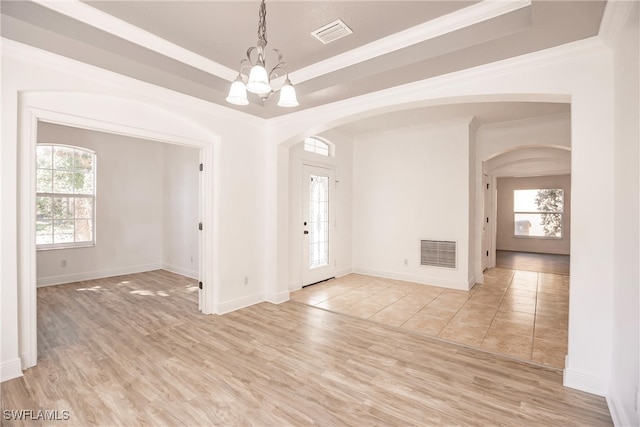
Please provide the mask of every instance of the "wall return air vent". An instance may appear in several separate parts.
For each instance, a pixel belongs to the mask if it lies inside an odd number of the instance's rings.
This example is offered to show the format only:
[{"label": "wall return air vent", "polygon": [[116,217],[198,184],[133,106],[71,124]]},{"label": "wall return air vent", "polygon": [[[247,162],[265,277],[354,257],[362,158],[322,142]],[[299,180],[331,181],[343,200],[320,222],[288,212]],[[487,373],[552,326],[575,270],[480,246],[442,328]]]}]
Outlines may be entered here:
[{"label": "wall return air vent", "polygon": [[353,33],[353,31],[341,20],[339,19],[311,32],[312,37],[313,36],[324,44],[328,44],[341,38]]},{"label": "wall return air vent", "polygon": [[426,266],[432,266],[456,269],[457,249],[457,245],[455,241],[421,240],[421,241],[421,265]]}]

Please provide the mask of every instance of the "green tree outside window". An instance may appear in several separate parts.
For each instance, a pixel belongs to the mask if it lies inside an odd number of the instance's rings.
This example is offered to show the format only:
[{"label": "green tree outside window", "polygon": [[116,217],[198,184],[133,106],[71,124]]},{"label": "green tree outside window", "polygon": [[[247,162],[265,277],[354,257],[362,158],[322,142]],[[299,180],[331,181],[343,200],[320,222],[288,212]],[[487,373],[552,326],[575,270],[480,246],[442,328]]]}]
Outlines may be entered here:
[{"label": "green tree outside window", "polygon": [[96,156],[94,152],[83,148],[54,144],[38,144],[36,156],[37,169],[36,198],[36,244],[39,249],[93,244],[95,240],[94,229],[95,201],[95,176]]}]

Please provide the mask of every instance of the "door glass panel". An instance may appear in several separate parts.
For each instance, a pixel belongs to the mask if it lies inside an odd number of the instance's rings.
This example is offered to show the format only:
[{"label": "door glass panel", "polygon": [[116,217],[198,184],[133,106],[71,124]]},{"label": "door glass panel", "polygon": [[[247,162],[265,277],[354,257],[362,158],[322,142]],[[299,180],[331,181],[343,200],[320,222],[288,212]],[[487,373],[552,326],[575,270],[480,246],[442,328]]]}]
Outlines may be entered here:
[{"label": "door glass panel", "polygon": [[329,262],[329,177],[323,176],[311,175],[310,181],[309,232],[309,268],[312,269],[327,266]]}]

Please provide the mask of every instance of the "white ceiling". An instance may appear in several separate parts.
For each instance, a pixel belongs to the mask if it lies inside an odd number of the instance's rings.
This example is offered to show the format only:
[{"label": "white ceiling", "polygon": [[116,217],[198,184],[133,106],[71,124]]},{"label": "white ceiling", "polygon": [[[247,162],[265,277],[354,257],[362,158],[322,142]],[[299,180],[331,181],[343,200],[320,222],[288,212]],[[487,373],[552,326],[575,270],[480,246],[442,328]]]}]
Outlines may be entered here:
[{"label": "white ceiling", "polygon": [[[267,25],[268,47],[281,49],[301,105],[294,109],[278,108],[274,96],[263,104],[257,97],[246,107],[232,107],[260,117],[268,118],[520,55],[597,35],[605,4],[598,0],[512,0],[495,2],[418,0],[408,1],[293,1],[267,0]],[[2,36],[228,107],[224,99],[247,48],[256,43],[259,1],[78,1],[52,2],[43,0],[27,1],[1,0]],[[354,33],[329,45],[323,45],[311,36],[310,31],[339,18],[352,27]],[[523,114],[556,114],[553,105],[530,109],[521,105]],[[506,121],[514,108],[502,108]],[[476,112],[489,106],[475,105]],[[399,114],[397,120],[410,120]],[[267,56],[267,67],[274,59]],[[443,111],[437,114],[450,115],[451,111]]]}]

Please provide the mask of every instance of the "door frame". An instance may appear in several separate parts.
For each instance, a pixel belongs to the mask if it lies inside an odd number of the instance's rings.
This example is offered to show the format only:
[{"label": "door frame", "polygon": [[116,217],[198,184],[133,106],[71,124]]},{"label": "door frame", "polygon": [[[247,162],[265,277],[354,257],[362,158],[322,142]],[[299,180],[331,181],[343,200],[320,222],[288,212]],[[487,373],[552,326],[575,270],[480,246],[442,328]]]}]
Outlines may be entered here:
[{"label": "door frame", "polygon": [[336,198],[336,166],[314,162],[303,161],[301,167],[301,202],[300,206],[301,212],[299,228],[301,234],[304,232],[305,227],[302,222],[304,219],[304,205],[309,203],[309,200],[304,197],[305,193],[305,185],[308,186],[306,168],[327,170],[331,172],[329,187],[329,268],[333,273],[325,279],[306,283],[309,271],[308,266],[309,258],[304,254],[308,255],[308,238],[301,238],[302,244],[301,252],[303,255],[301,261],[301,271],[302,269],[301,281],[302,287],[310,285],[327,279],[335,276],[336,266],[335,248],[336,230],[335,208]]},{"label": "door frame", "polygon": [[492,177],[483,172],[482,177],[483,203],[482,218],[483,227],[484,231],[482,235],[482,240],[481,267],[483,272],[487,269],[495,266],[495,258],[494,243],[495,234],[494,219],[495,217],[493,205],[494,199],[493,195],[495,189],[492,181]]},{"label": "door frame", "polygon": [[[213,273],[218,270],[217,245],[214,236],[218,227],[217,200],[219,192],[216,187],[219,180],[214,178],[217,169],[214,164],[220,141],[219,136],[172,113],[142,102],[100,94],[63,92],[26,92],[19,95],[18,140],[18,231],[18,315],[19,355],[23,370],[37,365],[37,288],[35,231],[36,205],[36,182],[35,178],[38,123],[39,121],[196,148],[200,150],[200,157],[205,166],[202,172],[200,191],[200,221],[208,220],[199,238],[199,274],[203,287],[199,294],[199,308],[203,314],[217,313],[218,299],[218,284]],[[131,114],[132,109],[158,125],[145,127],[142,123],[136,127],[136,116]]]}]

